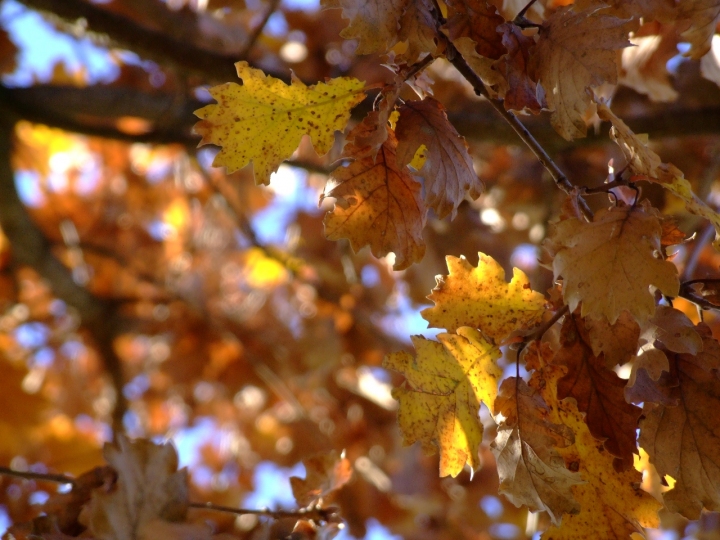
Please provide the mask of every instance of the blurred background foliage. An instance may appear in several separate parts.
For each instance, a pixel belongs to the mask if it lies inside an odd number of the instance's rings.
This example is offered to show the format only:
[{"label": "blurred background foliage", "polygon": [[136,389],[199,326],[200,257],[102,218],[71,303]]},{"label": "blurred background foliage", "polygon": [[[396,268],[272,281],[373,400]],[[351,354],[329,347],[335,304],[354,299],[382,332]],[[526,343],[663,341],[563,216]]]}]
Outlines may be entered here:
[{"label": "blurred background foliage", "polygon": [[[172,438],[192,476],[193,499],[231,506],[294,507],[287,479],[311,453],[345,449],[356,470],[356,479],[339,493],[339,504],[349,527],[344,538],[507,539],[533,536],[539,520],[498,496],[493,454],[483,449],[483,468],[473,477],[437,478],[437,458],[400,445],[391,390],[395,376],[379,368],[385,353],[409,347],[409,335],[428,332],[418,313],[449,255],[465,255],[474,266],[481,250],[505,266],[523,268],[539,292],[552,287],[552,274],[539,263],[548,222],[557,215],[563,198],[536,160],[447,63],[438,60],[428,70],[436,97],[448,108],[451,121],[467,139],[486,193],[475,203],[463,203],[455,221],[430,219],[425,234],[427,253],[423,261],[403,272],[392,272],[392,262],[324,239],[319,195],[342,146],[342,136],[328,156],[317,157],[306,140],[266,187],[256,187],[248,170],[229,175],[210,166],[215,150],[196,148],[192,112],[208,101],[207,85],[235,80],[233,62],[242,59],[287,81],[290,69],[305,82],[348,74],[369,82],[392,80],[379,57],[355,56],[353,43],[338,37],[345,24],[337,11],[321,12],[315,0],[3,0],[0,4],[0,226],[0,462],[17,469],[79,474],[102,462],[101,447],[119,429],[134,437]],[[698,194],[716,207],[720,200],[720,89],[673,46],[652,59],[672,72],[649,91],[629,75],[648,63],[624,57],[624,85],[611,90],[614,110],[637,132],[648,132],[659,154],[685,172]],[[622,163],[602,124],[586,139],[569,144],[553,133],[544,115],[523,119],[575,183],[594,187],[606,180],[609,160]],[[677,248],[674,258],[686,279],[716,276],[720,256],[709,247],[712,231],[661,190],[646,186],[643,193],[657,206],[677,215],[681,229],[696,239]],[[0,477],[0,527],[36,517],[56,485]],[[194,517],[246,538],[282,538],[293,524],[195,511]],[[709,514],[692,530],[705,535],[716,529],[716,516]],[[665,534],[684,535],[686,524],[667,517]],[[497,0],[497,6],[511,19],[517,2]],[[697,322],[696,309],[678,300],[675,304]],[[371,98],[354,117],[358,122],[373,104]],[[710,313],[705,319],[718,332],[718,319]],[[515,370],[509,353],[501,362]]]}]

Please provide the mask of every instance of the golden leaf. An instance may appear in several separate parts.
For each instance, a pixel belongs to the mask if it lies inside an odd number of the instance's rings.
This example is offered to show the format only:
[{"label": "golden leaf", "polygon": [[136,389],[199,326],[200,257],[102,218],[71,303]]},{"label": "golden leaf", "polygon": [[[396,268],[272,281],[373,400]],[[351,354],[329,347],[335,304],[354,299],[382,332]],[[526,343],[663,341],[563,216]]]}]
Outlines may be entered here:
[{"label": "golden leaf", "polygon": [[252,162],[257,184],[269,184],[271,173],[296,150],[303,135],[310,135],[317,152],[322,155],[328,152],[334,143],[335,131],[344,131],[350,116],[350,110],[364,99],[364,84],[356,79],[345,77],[308,87],[298,79],[294,79],[291,85],[265,75],[262,71],[252,68],[245,62],[237,62],[235,67],[244,84],[227,83],[211,88],[209,93],[219,102],[194,111],[200,119],[193,130],[203,137],[199,145],[214,144],[223,147],[212,162],[214,166],[225,166],[230,173]]},{"label": "golden leaf", "polygon": [[419,336],[411,336],[417,353],[417,359],[405,352],[397,352],[386,356],[383,367],[403,373],[407,380],[392,393],[399,402],[398,420],[405,446],[419,441],[426,452],[431,454],[440,449],[440,476],[458,476],[466,463],[474,470],[479,466],[478,449],[482,439],[483,426],[478,417],[481,401],[492,407],[497,393],[497,382],[503,372],[495,363],[501,354],[498,348],[485,340],[477,330],[470,328],[459,328],[456,334],[438,334],[439,343]]}]

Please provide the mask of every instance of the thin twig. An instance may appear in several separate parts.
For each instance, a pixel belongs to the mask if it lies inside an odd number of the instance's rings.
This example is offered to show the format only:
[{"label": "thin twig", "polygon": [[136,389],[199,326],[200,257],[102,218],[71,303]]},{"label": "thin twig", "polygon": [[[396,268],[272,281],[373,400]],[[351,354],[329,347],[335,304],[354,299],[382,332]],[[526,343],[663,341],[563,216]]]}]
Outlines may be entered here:
[{"label": "thin twig", "polygon": [[433,62],[436,58],[429,54],[419,62],[415,64],[409,69],[407,73],[404,74],[404,80],[408,80]]},{"label": "thin twig", "polygon": [[337,519],[338,508],[333,507],[323,508],[319,507],[303,508],[291,511],[262,509],[250,509],[236,508],[213,504],[209,503],[190,503],[190,508],[202,509],[206,509],[231,513],[241,515],[257,515],[270,517],[275,519],[288,518],[293,518],[320,521],[331,521]]},{"label": "thin twig", "polygon": [[243,60],[247,60],[252,49],[261,35],[269,20],[269,19],[276,10],[281,0],[270,0],[270,3],[266,12],[261,22],[253,30],[246,43],[239,55],[239,58]]},{"label": "thin twig", "polygon": [[12,469],[8,467],[0,466],[0,475],[12,476],[30,480],[40,480],[63,484],[74,484],[76,479],[60,474],[38,473],[27,471],[20,471]]},{"label": "thin twig", "polygon": [[[452,43],[448,41],[448,47],[447,56],[449,60],[470,84],[478,95],[486,98],[497,112],[504,118],[533,153],[549,173],[557,186],[569,196],[575,189],[566,176],[541,145],[511,111],[506,110],[502,100],[493,99],[489,94],[482,80],[467,63],[460,53]],[[592,220],[592,212],[582,198],[578,198],[582,212],[588,220]]]}]

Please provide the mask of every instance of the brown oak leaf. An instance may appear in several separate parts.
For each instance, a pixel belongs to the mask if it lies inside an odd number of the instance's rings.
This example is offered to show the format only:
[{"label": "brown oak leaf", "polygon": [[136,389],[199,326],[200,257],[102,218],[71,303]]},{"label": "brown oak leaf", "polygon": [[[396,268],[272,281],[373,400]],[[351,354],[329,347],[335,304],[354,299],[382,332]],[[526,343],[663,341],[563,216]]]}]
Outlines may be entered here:
[{"label": "brown oak leaf", "polygon": [[690,20],[690,27],[682,33],[682,37],[691,43],[691,49],[685,54],[696,61],[701,58],[711,49],[711,42],[717,25],[720,20],[720,0],[682,0],[678,5],[678,18]]},{"label": "brown oak leaf", "polygon": [[641,337],[650,343],[658,341],[671,351],[679,353],[697,354],[703,350],[703,341],[693,324],[684,313],[668,306],[658,306],[654,315],[643,326]]},{"label": "brown oak leaf", "polygon": [[437,49],[437,38],[436,23],[433,4],[428,0],[411,0],[408,4],[406,9],[401,18],[398,36],[400,42],[407,42],[408,48],[404,55],[409,64],[413,64],[426,53],[434,55]]},{"label": "brown oak leaf", "polygon": [[527,109],[537,115],[547,104],[542,86],[537,84],[528,74],[528,67],[530,51],[535,44],[533,39],[524,35],[518,26],[510,23],[504,23],[500,28],[502,35],[502,44],[507,48],[507,53],[497,62],[496,67],[503,75],[507,81],[507,89],[504,95],[504,104],[506,109],[521,111]]},{"label": "brown oak leaf", "polygon": [[602,209],[595,214],[593,222],[589,223],[573,218],[558,222],[547,245],[550,250],[555,252],[553,267],[555,277],[563,276],[563,295],[572,312],[582,301],[581,316],[606,317],[611,324],[615,323],[623,310],[628,310],[639,322],[648,319],[655,312],[655,298],[649,287],[655,287],[668,296],[676,296],[680,290],[676,266],[672,263],[659,258],[661,228],[657,210],[643,207],[618,206],[608,209]]},{"label": "brown oak leaf", "polygon": [[116,444],[105,444],[104,454],[108,463],[117,473],[117,481],[110,491],[94,490],[89,506],[87,525],[94,537],[100,540],[150,540],[155,537],[152,533],[157,521],[172,522],[183,522],[188,508],[188,479],[186,469],[178,470],[178,455],[171,443],[155,444],[148,440],[130,440],[119,434]]},{"label": "brown oak leaf", "polygon": [[[333,210],[327,213],[324,221],[326,237],[331,240],[347,238],[355,252],[368,244],[373,254],[379,258],[391,252],[395,254],[394,270],[401,270],[422,259],[426,248],[421,235],[427,212],[420,195],[421,186],[410,174],[407,168],[399,166],[396,159],[397,139],[390,129],[387,137],[375,158],[353,142],[346,146],[343,156],[354,159],[347,167],[341,166],[334,170],[320,199],[331,197],[336,199]],[[351,138],[366,134],[369,128],[366,123],[361,123],[349,134]]]},{"label": "brown oak leaf", "polygon": [[316,504],[329,502],[336,491],[343,487],[351,479],[353,471],[350,461],[344,455],[338,455],[336,451],[314,456],[303,460],[306,472],[305,478],[291,477],[290,482],[293,494],[299,505],[303,507]]},{"label": "brown oak leaf", "polygon": [[482,57],[495,60],[500,58],[505,52],[505,48],[502,42],[502,34],[496,29],[506,21],[498,14],[496,8],[483,0],[448,0],[448,14],[446,28],[450,39],[454,42],[460,38],[470,38],[475,44],[475,51]]},{"label": "brown oak leaf", "polygon": [[395,130],[398,139],[397,154],[398,165],[403,167],[411,162],[420,146],[426,145],[426,160],[418,173],[424,180],[424,199],[427,206],[434,209],[439,218],[443,218],[449,214],[454,218],[458,207],[467,194],[474,200],[481,194],[483,186],[474,170],[465,139],[459,135],[448,119],[444,108],[440,102],[429,97],[421,101],[409,101],[399,108],[400,116]]},{"label": "brown oak leaf", "polygon": [[512,377],[503,381],[494,405],[494,412],[505,418],[499,423],[496,437],[490,447],[496,458],[500,482],[499,491],[517,506],[527,505],[531,511],[547,511],[552,521],[557,524],[565,513],[577,513],[580,509],[571,492],[571,486],[582,483],[578,474],[568,470],[563,459],[554,448],[565,448],[574,443],[574,433],[565,425],[552,423],[548,418],[549,408],[537,391],[529,387],[524,380]]},{"label": "brown oak leaf", "polygon": [[621,365],[631,360],[637,353],[640,335],[640,327],[630,313],[623,310],[615,323],[611,324],[604,318],[597,319],[589,318],[584,321],[588,336],[588,341],[595,356],[604,355],[605,365],[611,369],[617,365]]},{"label": "brown oak leaf", "polygon": [[[677,401],[677,405],[645,403],[641,423],[640,444],[648,453],[659,474],[671,476],[675,481],[674,488],[663,494],[666,507],[672,512],[677,512],[690,519],[698,519],[703,508],[713,511],[720,511],[720,434],[711,428],[715,421],[720,407],[720,379],[717,372],[719,364],[716,355],[703,352],[697,355],[668,353],[669,365],[669,380],[663,390]],[[718,350],[720,347],[712,337],[708,327],[702,324],[697,327],[703,338],[704,350]]]},{"label": "brown oak leaf", "polygon": [[321,5],[325,8],[342,8],[342,14],[344,18],[349,19],[350,23],[340,34],[344,39],[354,39],[358,41],[357,54],[386,53],[398,40],[398,24],[408,5],[409,0],[322,0]]},{"label": "brown oak leaf", "polygon": [[626,381],[605,366],[604,359],[596,357],[583,337],[585,331],[582,320],[574,315],[567,315],[563,324],[560,338],[561,346],[551,363],[567,367],[568,371],[558,382],[557,393],[560,400],[570,396],[577,401],[578,410],[587,414],[585,420],[593,436],[604,441],[605,448],[617,458],[612,462],[617,471],[630,469],[633,464],[633,453],[636,453],[636,429],[641,410],[625,401],[624,392]]},{"label": "brown oak leaf", "polygon": [[567,140],[586,136],[585,114],[591,106],[591,99],[586,91],[586,87],[596,87],[605,82],[615,84],[618,76],[618,56],[615,51],[631,45],[627,38],[626,20],[605,14],[600,6],[595,6],[577,13],[570,7],[561,8],[546,20],[541,27],[538,41],[530,56],[530,76],[541,83],[545,91],[549,107],[554,110],[550,120],[556,131]]}]

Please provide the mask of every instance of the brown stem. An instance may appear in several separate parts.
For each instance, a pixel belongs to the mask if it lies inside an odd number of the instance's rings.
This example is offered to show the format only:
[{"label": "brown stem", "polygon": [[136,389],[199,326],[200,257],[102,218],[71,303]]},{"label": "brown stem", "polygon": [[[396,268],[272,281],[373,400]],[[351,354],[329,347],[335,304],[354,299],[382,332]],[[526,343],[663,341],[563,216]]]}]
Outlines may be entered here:
[{"label": "brown stem", "polygon": [[271,517],[275,519],[288,518],[294,518],[318,521],[336,521],[338,512],[337,508],[332,507],[324,508],[319,507],[303,508],[291,511],[260,509],[247,509],[230,507],[213,504],[209,503],[190,503],[190,508],[214,510],[242,515],[255,515]]},{"label": "brown stem", "polygon": [[0,466],[0,475],[3,475],[17,477],[29,480],[38,480],[64,484],[74,484],[75,480],[74,478],[59,474],[37,473],[26,471],[20,471],[14,470],[8,467]]},{"label": "brown stem", "polygon": [[[533,153],[549,173],[557,186],[569,196],[575,189],[566,176],[541,145],[511,111],[506,110],[502,101],[494,99],[490,96],[482,80],[467,63],[460,53],[451,42],[448,42],[447,58],[470,84],[478,95],[486,98],[497,112],[501,115]],[[592,220],[592,212],[583,199],[579,198],[581,209],[586,218]]]}]

